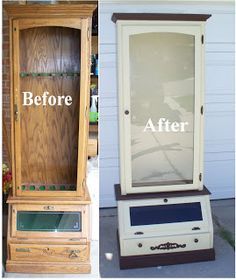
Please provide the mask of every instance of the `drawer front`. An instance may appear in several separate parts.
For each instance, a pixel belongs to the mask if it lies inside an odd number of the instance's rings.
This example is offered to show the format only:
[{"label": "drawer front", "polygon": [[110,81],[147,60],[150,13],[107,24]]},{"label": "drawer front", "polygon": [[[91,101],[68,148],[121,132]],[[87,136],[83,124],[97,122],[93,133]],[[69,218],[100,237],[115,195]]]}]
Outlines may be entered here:
[{"label": "drawer front", "polygon": [[124,238],[129,239],[136,237],[140,233],[142,234],[141,238],[152,237],[156,235],[165,236],[165,234],[172,235],[173,233],[177,235],[185,235],[197,233],[199,234],[213,231],[212,230],[212,222],[210,206],[209,196],[198,196],[194,197],[174,197],[158,199],[134,200],[126,200],[118,202],[118,207],[119,229],[120,233]]},{"label": "drawer front", "polygon": [[206,233],[207,234],[186,235],[163,237],[136,239],[128,239],[120,240],[121,248],[121,255],[124,256],[136,255],[157,254],[168,253],[186,251],[199,250],[203,249],[207,249],[211,247],[210,234]]},{"label": "drawer front", "polygon": [[37,261],[48,262],[52,261],[57,262],[85,262],[89,260],[90,248],[89,244],[79,245],[47,245],[25,244],[10,244],[10,252],[11,260],[20,261]]}]

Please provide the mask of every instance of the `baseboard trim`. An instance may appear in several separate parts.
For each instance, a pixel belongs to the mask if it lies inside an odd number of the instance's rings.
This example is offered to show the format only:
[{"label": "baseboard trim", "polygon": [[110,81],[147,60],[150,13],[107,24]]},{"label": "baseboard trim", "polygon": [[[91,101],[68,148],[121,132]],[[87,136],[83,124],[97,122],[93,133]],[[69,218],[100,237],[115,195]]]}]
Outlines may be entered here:
[{"label": "baseboard trim", "polygon": [[215,260],[215,252],[213,248],[211,249],[188,251],[171,253],[157,254],[148,255],[132,256],[120,256],[120,251],[119,253],[120,269],[125,269],[140,268],[158,266],[163,266],[177,264],[182,264],[187,263],[207,261],[211,261]]},{"label": "baseboard trim", "polygon": [[7,260],[6,267],[6,272],[11,273],[33,273],[38,274],[47,273],[51,273],[58,274],[56,273],[75,274],[87,274],[91,272],[91,265],[88,263],[63,263],[65,262],[57,263],[49,262],[45,263],[41,262],[42,263],[31,262],[15,261]]}]

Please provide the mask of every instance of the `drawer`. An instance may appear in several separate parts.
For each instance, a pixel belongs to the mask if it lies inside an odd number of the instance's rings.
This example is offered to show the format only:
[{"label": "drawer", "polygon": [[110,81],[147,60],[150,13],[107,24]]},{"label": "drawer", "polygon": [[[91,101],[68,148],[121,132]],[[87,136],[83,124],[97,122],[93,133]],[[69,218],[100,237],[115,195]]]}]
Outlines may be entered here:
[{"label": "drawer", "polygon": [[14,261],[34,261],[51,262],[49,261],[58,262],[85,262],[89,260],[90,250],[90,244],[76,245],[49,245],[27,244],[10,244],[10,259]]},{"label": "drawer", "polygon": [[209,233],[204,234],[188,235],[181,235],[161,237],[143,238],[130,239],[126,239],[120,240],[121,252],[121,256],[141,255],[152,254],[170,253],[174,252],[189,251],[195,250],[208,249],[212,247],[211,240],[212,240]]}]

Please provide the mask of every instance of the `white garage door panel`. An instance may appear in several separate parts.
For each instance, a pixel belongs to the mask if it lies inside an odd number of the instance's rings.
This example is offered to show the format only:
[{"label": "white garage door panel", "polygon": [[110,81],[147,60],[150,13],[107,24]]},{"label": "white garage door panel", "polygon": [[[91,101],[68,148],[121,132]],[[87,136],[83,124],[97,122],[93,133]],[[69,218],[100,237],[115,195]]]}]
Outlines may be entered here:
[{"label": "white garage door panel", "polygon": [[[231,187],[234,185],[234,160],[221,160],[223,161],[217,160],[219,161],[213,161],[205,162],[205,166],[204,170],[205,170],[204,180],[205,184],[209,189],[212,193],[212,198],[215,199],[230,197],[234,197],[234,188]],[[223,194],[225,191],[225,195]]]},{"label": "white garage door panel", "polygon": [[[205,140],[209,140],[212,139],[221,141],[224,141],[224,139],[234,139],[234,113],[232,112],[214,112],[207,114],[206,113],[205,128]],[[225,144],[222,142],[223,146]]]},{"label": "white garage door panel", "polygon": [[216,65],[211,64],[213,65],[206,65],[206,72],[205,76],[206,82],[206,92],[212,92],[216,91],[220,93],[221,92],[223,95],[225,91],[233,93],[234,91],[234,69],[233,65],[226,66],[224,65],[220,65],[214,64]]},{"label": "white garage door panel", "polygon": [[[120,183],[119,182],[119,171],[117,167],[108,167],[106,168],[100,167],[100,207],[112,207],[116,206],[116,203],[114,193],[114,184]],[[101,193],[101,189],[103,190]]]},{"label": "white garage door panel", "polygon": [[[234,31],[234,24],[233,26],[234,20],[234,14],[231,14],[228,13],[224,14],[213,14],[213,16],[207,21],[206,30],[206,42],[214,42],[219,43],[230,42],[234,42],[234,39],[232,35]],[[230,32],[226,32],[226,30],[230,30]],[[217,30],[216,28],[217,25]]]},{"label": "white garage door panel", "polygon": [[114,92],[114,88],[116,88],[117,79],[116,74],[117,73],[115,68],[114,67],[111,67],[107,68],[101,68],[100,71],[100,77],[101,75],[100,82],[100,91],[101,97],[102,97],[104,93]]}]

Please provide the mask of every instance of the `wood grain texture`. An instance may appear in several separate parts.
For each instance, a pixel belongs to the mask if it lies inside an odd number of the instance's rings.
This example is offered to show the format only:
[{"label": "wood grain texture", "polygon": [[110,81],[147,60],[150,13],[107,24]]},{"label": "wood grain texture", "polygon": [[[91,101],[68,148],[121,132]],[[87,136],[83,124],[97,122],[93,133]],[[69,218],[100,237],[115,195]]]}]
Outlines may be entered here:
[{"label": "wood grain texture", "polygon": [[75,29],[71,28],[59,27],[39,27],[37,28],[32,28],[20,31],[20,71],[23,72],[79,72],[80,70],[80,64],[81,34],[80,30]]},{"label": "wood grain texture", "polygon": [[90,4],[79,3],[81,4],[66,4],[48,5],[44,4],[42,5],[38,4],[26,5],[21,5],[15,4],[16,5],[9,4],[5,4],[4,6],[5,11],[6,10],[9,17],[26,18],[34,18],[38,16],[41,18],[56,17],[68,17],[69,14],[72,18],[72,16],[81,17],[92,17],[93,11],[96,9],[97,5],[97,1],[95,1]]},{"label": "wood grain texture", "polygon": [[[89,241],[89,230],[90,232],[89,225],[89,205],[60,205],[40,204],[42,205],[19,204],[15,205],[13,204],[11,211],[12,211],[11,216],[11,237],[20,238],[34,238],[40,240],[41,239],[50,238],[54,239],[55,238],[87,238]],[[82,217],[81,218],[82,223],[80,232],[56,232],[50,231],[52,232],[36,231],[23,231],[17,230],[17,215],[18,211],[35,211],[52,212],[56,211],[75,212],[81,212]],[[48,206],[52,209],[47,211]]]},{"label": "wood grain texture", "polygon": [[[14,186],[16,186],[15,169],[15,136],[14,117],[14,88],[13,84],[14,74],[14,68],[13,63],[10,63],[10,106],[11,126],[11,161],[12,179],[13,188],[12,189],[12,194],[15,195],[16,195],[16,190]],[[9,39],[10,47],[9,45],[10,57],[10,62],[13,61],[14,57],[13,52],[13,37],[12,35],[13,23],[10,19],[9,22]]]},{"label": "wood grain texture", "polygon": [[7,260],[6,267],[6,272],[25,273],[60,273],[77,274],[90,273],[91,271],[91,265],[88,263],[60,263],[50,262],[44,263],[40,262],[36,263],[37,262],[31,262],[15,261]]},{"label": "wood grain texture", "polygon": [[72,28],[81,29],[81,23],[82,19],[78,19],[77,17],[73,17],[71,18],[65,18],[67,19],[61,18],[46,18],[42,20],[42,18],[34,18],[20,19],[19,22],[19,29],[26,29],[36,27],[40,27],[44,26],[49,27],[55,26],[56,27],[60,26],[61,27],[68,27]]},{"label": "wood grain texture", "polygon": [[[87,238],[42,238],[40,239],[40,243],[41,245],[45,244],[44,245],[48,244],[55,245],[61,244],[62,245],[84,245],[89,244]],[[39,240],[31,237],[27,237],[29,238],[10,238],[9,240],[9,244],[39,244]]]},{"label": "wood grain texture", "polygon": [[91,139],[91,137],[88,141],[88,156],[91,157],[95,157],[97,154],[98,148],[97,150],[98,143],[97,139]]},{"label": "wood grain texture", "polygon": [[[88,97],[90,78],[90,57],[91,35],[91,20],[90,16],[73,17],[68,17],[70,6],[66,13],[66,7],[64,7],[65,16],[60,17],[56,14],[51,17],[45,18],[32,19],[31,15],[26,15],[19,20],[14,18],[14,11],[10,18],[11,32],[13,39],[11,46],[13,55],[11,68],[13,80],[11,84],[13,93],[12,106],[12,147],[15,169],[13,169],[13,195],[26,196],[64,196],[69,197],[74,195],[84,197],[86,171],[88,128]],[[71,78],[60,77],[60,82],[53,86],[50,81],[47,89],[50,93],[50,88],[54,88],[55,92],[68,89],[73,91],[77,99],[78,96],[78,107],[80,107],[78,114],[79,130],[74,121],[72,127],[72,132],[63,139],[56,147],[54,152],[50,151],[49,159],[53,159],[54,163],[63,160],[62,164],[56,169],[53,176],[52,164],[42,157],[48,149],[47,143],[51,141],[51,149],[57,136],[68,131],[68,127],[62,128],[62,124],[58,125],[58,122],[66,120],[69,127],[72,120],[71,116],[77,114],[77,111],[67,111],[63,119],[60,110],[56,110],[59,117],[55,116],[50,128],[47,122],[47,117],[52,113],[47,110],[37,110],[38,120],[30,125],[26,122],[30,119],[36,119],[32,112],[28,114],[21,111],[21,93],[27,85],[27,90],[45,88],[45,77],[31,77],[32,80],[18,76],[22,71],[37,72],[76,72],[80,71],[81,75],[78,79],[70,77]],[[35,180],[36,169],[41,167],[46,168],[51,167],[50,175],[44,173],[43,169],[36,179],[40,178],[40,183],[45,184],[53,179],[57,175],[71,183],[77,175],[72,171],[76,169],[79,174],[76,179],[77,191],[51,191],[36,193],[21,190],[20,186],[25,183],[30,183],[32,176]],[[21,134],[21,130],[24,125],[28,127],[28,132],[33,127],[40,126],[41,134],[36,136],[39,141],[35,150],[32,145],[26,145],[26,131]],[[14,105],[17,104],[20,111],[20,121],[14,121]],[[36,158],[36,163],[31,178],[27,177],[32,170],[26,171],[26,166],[32,165]],[[56,27],[52,27],[55,23],[56,17],[58,20],[58,25],[66,26],[68,21],[72,28]],[[71,160],[69,168],[73,175],[67,173],[62,165],[69,162]],[[36,28],[29,28],[29,19],[42,27]],[[55,138],[51,139],[48,131],[52,126]],[[67,140],[76,133],[76,128],[78,133],[77,138],[70,141]],[[43,136],[42,131],[46,131],[46,144],[42,142]],[[20,29],[28,19],[27,30]],[[77,166],[74,160],[76,154],[73,149],[76,149],[77,144]],[[30,131],[31,140],[34,135],[34,131]],[[62,152],[58,147],[63,142]],[[52,81],[57,79],[54,77],[48,77]],[[65,156],[67,148],[71,152]],[[50,27],[44,27],[46,21]],[[38,121],[43,115],[44,121]],[[35,5],[30,7],[34,12]],[[36,155],[41,148],[39,157]],[[41,181],[43,175],[46,181]],[[72,149],[68,148],[72,143]],[[20,159],[24,153],[24,159]],[[59,178],[60,184],[64,184]],[[89,7],[93,10],[95,7]]]},{"label": "wood grain texture", "polygon": [[76,184],[77,172],[78,142],[78,133],[79,127],[78,123],[79,115],[79,99],[80,83],[79,78],[49,77],[30,78],[21,78],[21,91],[31,91],[34,96],[39,95],[46,91],[56,96],[61,95],[70,95],[73,101],[71,106],[21,106],[21,141],[22,145],[21,152],[21,180],[22,184],[32,183],[37,184]]},{"label": "wood grain texture", "polygon": [[51,261],[58,262],[85,262],[89,260],[89,245],[54,245],[46,244],[42,245],[30,244],[10,244],[10,255],[11,260],[20,261],[38,261],[47,262]]},{"label": "wood grain texture", "polygon": [[[32,198],[32,193],[34,193],[35,192],[31,192],[31,197],[27,196],[26,197],[16,196],[9,195],[8,198],[7,203],[12,204],[33,204],[31,205],[38,204],[46,204],[51,203],[49,204],[68,205],[89,204],[91,203],[91,199],[88,190],[87,186],[85,186],[83,196],[72,196],[70,197],[65,195],[60,197],[60,196],[55,197],[55,193],[51,192],[52,194],[54,193],[54,195],[50,196],[49,196],[47,191],[47,196],[42,197],[37,196],[33,197]],[[62,193],[65,194],[65,192]]]},{"label": "wood grain texture", "polygon": [[[12,108],[13,106],[13,117],[11,121],[12,121],[14,130],[14,146],[15,168],[14,173],[15,171],[15,177],[12,182],[16,182],[14,186],[20,184],[21,180],[21,154],[20,156],[21,148],[21,137],[20,139],[21,131],[20,123],[19,121],[15,121],[15,107],[16,105],[19,109],[20,107],[20,94],[19,67],[19,59],[20,61],[19,54],[19,34],[18,21],[13,21],[13,46],[15,46],[13,50],[13,90],[14,94]],[[17,192],[16,191],[14,187],[13,190],[13,194]],[[14,174],[13,172],[13,176],[14,178]]]},{"label": "wood grain texture", "polygon": [[[72,98],[72,106],[21,106],[21,180],[22,184],[28,183],[63,184],[76,184],[77,172],[79,117],[80,77],[25,77],[20,80],[21,87],[19,92],[28,91],[33,92],[33,96],[42,95],[44,91],[48,91],[52,95],[56,96],[61,95],[70,95]],[[20,60],[21,72],[76,72],[80,71],[80,30],[58,27],[41,27],[20,31]],[[21,105],[23,103],[22,96],[21,97]]]},{"label": "wood grain texture", "polygon": [[82,24],[81,39],[81,69],[84,69],[81,73],[81,91],[80,108],[81,112],[79,122],[79,128],[80,126],[79,135],[79,152],[78,167],[80,170],[78,168],[77,174],[78,174],[77,179],[77,185],[80,186],[77,193],[79,196],[84,194],[86,183],[86,173],[88,150],[88,145],[89,123],[89,101],[90,81],[91,45],[91,18],[87,18],[89,19],[84,20]]},{"label": "wood grain texture", "polygon": [[[91,16],[97,5],[73,4],[71,5],[9,5],[6,9],[8,13],[10,26],[11,81],[11,136],[13,165],[13,192],[8,201],[9,205],[8,228],[8,258],[6,268],[8,272],[39,273],[90,273],[91,269],[89,261],[89,248],[82,258],[73,262],[65,260],[61,261],[59,252],[62,248],[84,246],[88,249],[90,245],[89,222],[89,205],[91,201],[86,185],[87,138],[88,132],[88,100],[90,73]],[[16,229],[16,217],[18,209],[32,210],[49,209],[71,211],[80,209],[82,214],[82,232],[56,233],[26,232],[22,236]],[[73,106],[65,108],[48,107],[42,108],[36,107],[26,108],[21,106],[23,90],[32,91],[34,95],[42,95],[46,90],[55,95],[72,95],[73,101]],[[28,196],[24,196],[24,191],[16,188],[26,181],[32,180],[45,182],[57,181],[61,184],[63,180],[77,183],[78,188],[77,193],[72,191],[54,192],[28,192]],[[24,246],[29,243],[34,249],[35,262],[31,260],[24,261],[19,259],[15,262],[11,258],[10,246]],[[36,77],[20,78],[20,72],[82,72],[81,77]],[[54,257],[48,255],[49,261],[43,261],[41,255],[35,252],[36,248],[47,246],[55,249],[56,253]],[[20,117],[18,122],[14,117],[14,104],[18,105]],[[37,26],[37,30],[33,28]]]}]

